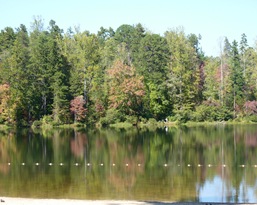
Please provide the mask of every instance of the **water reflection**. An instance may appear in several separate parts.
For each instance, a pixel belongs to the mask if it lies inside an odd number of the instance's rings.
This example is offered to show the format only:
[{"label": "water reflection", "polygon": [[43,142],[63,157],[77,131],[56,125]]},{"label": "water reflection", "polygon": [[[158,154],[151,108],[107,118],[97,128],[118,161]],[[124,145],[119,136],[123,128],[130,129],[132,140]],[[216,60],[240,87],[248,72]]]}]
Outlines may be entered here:
[{"label": "water reflection", "polygon": [[153,131],[132,129],[128,131],[119,131],[110,129],[102,130],[91,130],[55,129],[32,132],[31,130],[22,130],[0,132],[0,194],[6,196],[25,197],[95,199],[120,199],[143,200],[176,201],[192,201],[233,202],[257,202],[257,149],[257,128],[253,126],[217,126],[219,127],[171,128],[167,131],[160,129]]}]

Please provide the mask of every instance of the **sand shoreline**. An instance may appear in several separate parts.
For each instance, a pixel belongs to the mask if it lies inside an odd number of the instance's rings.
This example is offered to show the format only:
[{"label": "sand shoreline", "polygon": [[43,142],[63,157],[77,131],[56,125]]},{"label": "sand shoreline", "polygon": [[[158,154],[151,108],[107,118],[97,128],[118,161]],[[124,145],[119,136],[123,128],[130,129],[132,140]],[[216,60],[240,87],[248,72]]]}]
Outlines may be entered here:
[{"label": "sand shoreline", "polygon": [[0,197],[0,205],[50,205],[54,205],[58,204],[65,205],[113,205],[218,205],[231,204],[235,205],[238,204],[242,205],[251,204],[257,204],[255,203],[211,203],[203,202],[205,203],[191,202],[165,202],[145,201],[147,202],[139,201],[118,200],[83,200],[63,199],[43,199],[23,198],[2,197]]}]

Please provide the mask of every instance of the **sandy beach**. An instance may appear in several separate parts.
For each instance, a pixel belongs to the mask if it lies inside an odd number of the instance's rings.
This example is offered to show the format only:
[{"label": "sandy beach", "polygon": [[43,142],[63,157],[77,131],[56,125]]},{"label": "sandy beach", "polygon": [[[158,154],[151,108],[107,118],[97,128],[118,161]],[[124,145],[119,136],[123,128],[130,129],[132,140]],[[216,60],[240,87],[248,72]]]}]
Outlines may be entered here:
[{"label": "sandy beach", "polygon": [[[210,203],[204,202],[206,203],[188,202],[159,202],[151,201],[147,202],[133,201],[129,201],[123,200],[125,201],[111,200],[80,200],[60,199],[39,199],[23,198],[19,198],[1,197],[0,200],[1,200],[0,205],[50,205],[54,205],[58,204],[63,205],[222,205],[226,204],[241,205],[248,204],[246,203]],[[251,204],[257,204],[255,203],[248,203]]]}]

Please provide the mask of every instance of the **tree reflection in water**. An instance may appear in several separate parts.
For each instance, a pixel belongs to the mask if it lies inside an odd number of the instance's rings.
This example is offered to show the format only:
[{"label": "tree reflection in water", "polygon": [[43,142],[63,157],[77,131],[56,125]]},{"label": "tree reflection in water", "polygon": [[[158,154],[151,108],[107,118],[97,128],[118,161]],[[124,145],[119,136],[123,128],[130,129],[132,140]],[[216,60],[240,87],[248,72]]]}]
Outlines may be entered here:
[{"label": "tree reflection in water", "polygon": [[203,201],[226,202],[255,202],[257,198],[257,185],[256,181],[257,169],[257,127],[250,126],[218,126],[187,128],[169,128],[168,132],[163,129],[149,130],[140,130],[136,129],[124,130],[105,129],[99,130],[87,130],[59,129],[31,131],[32,130],[18,130],[11,132],[0,132],[0,195],[22,197],[96,199],[120,199],[143,200],[174,201]]}]

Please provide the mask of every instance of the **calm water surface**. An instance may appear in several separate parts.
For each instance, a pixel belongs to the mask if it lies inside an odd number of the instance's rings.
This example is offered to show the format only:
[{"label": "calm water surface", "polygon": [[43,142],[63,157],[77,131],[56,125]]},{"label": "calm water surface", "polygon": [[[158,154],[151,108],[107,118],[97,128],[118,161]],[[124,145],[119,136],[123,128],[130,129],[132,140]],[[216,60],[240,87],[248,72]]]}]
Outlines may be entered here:
[{"label": "calm water surface", "polygon": [[54,129],[46,131],[18,130],[0,131],[0,196],[47,198],[101,199],[178,201],[223,202],[257,202],[257,126],[218,126],[187,128],[175,128],[151,130],[142,130],[132,129],[128,131],[107,129],[103,130],[83,130],[75,131],[71,129]]}]

